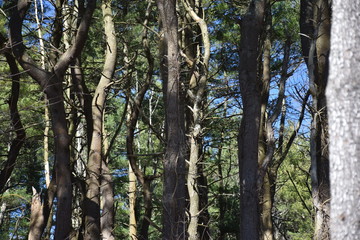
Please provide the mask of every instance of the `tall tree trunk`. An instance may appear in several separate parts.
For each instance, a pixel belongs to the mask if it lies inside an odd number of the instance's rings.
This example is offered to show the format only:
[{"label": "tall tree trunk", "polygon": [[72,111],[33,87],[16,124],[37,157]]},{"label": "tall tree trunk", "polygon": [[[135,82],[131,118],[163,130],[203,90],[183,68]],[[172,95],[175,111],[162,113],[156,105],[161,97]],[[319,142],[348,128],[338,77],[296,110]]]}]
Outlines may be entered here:
[{"label": "tall tree trunk", "polygon": [[[46,187],[49,187],[50,183],[50,177],[49,156],[49,142],[50,120],[50,116],[48,104],[48,101],[45,95],[45,106],[44,121],[45,125],[44,132],[44,156],[43,154],[44,160],[44,171]],[[44,11],[43,4],[42,0],[39,0],[41,12],[40,13],[41,18],[39,18],[38,11],[38,6],[37,4],[38,0],[35,0],[34,3],[35,13],[35,17],[37,25],[38,31],[38,35],[40,48],[41,58],[41,67],[46,70],[45,61],[45,51],[42,30],[42,26]]]},{"label": "tall tree trunk", "polygon": [[[187,232],[189,239],[193,240],[198,239],[202,236],[207,236],[207,230],[203,229],[204,232],[200,233],[199,221],[201,213],[205,213],[207,209],[201,209],[201,201],[200,197],[207,198],[204,189],[205,186],[200,186],[199,179],[205,183],[205,177],[203,173],[202,140],[203,139],[202,132],[204,104],[205,98],[208,68],[210,56],[210,43],[207,25],[204,19],[201,3],[201,1],[193,1],[183,0],[182,2],[190,19],[188,20],[190,25],[198,24],[194,26],[196,30],[189,30],[202,37],[197,37],[194,42],[187,43],[185,47],[189,55],[188,58],[189,66],[192,71],[190,75],[188,92],[191,111],[189,111],[191,116],[187,118],[189,129],[189,144],[190,148],[188,166],[187,185],[189,196],[189,223]],[[185,38],[191,37],[185,34]],[[188,39],[184,41],[192,41]],[[208,224],[206,222],[204,226]]]},{"label": "tall tree trunk", "polygon": [[360,51],[359,53],[360,35],[359,29],[360,21],[359,13],[360,5],[360,0],[333,0],[333,13],[331,33],[330,75],[326,94],[328,101],[330,143],[331,209],[331,225],[330,227],[332,239],[358,239],[360,235],[360,229],[359,225],[360,219],[360,203],[359,198],[360,180],[359,176],[360,166],[360,123],[359,119],[360,103],[358,100],[360,97],[359,78],[360,72]]},{"label": "tall tree trunk", "polygon": [[[267,145],[269,142],[267,138],[267,127],[273,127],[267,124],[268,118],[267,114],[267,110],[269,98],[269,93],[271,77],[270,60],[271,62],[271,39],[270,39],[272,20],[271,13],[271,9],[268,5],[266,11],[265,34],[265,38],[263,46],[263,54],[262,77],[261,104],[260,126],[259,137],[259,166],[262,166],[267,156]],[[264,178],[261,186],[258,186],[259,190],[260,214],[260,226],[261,234],[260,238],[266,240],[273,240],[273,234],[272,217],[271,213],[272,205],[270,190],[270,185],[268,171],[267,167],[263,170],[265,174],[259,178]]]},{"label": "tall tree trunk", "polygon": [[301,3],[301,16],[300,29],[303,35],[302,40],[302,47],[304,56],[307,61],[310,83],[310,91],[313,99],[312,108],[312,118],[310,147],[311,157],[311,173],[313,202],[315,209],[315,228],[314,239],[322,240],[330,238],[329,230],[330,198],[329,160],[328,141],[328,126],[325,90],[328,80],[328,59],[330,48],[330,26],[331,4],[329,0],[303,0]]},{"label": "tall tree trunk", "polygon": [[176,9],[176,0],[156,0],[159,11],[163,34],[161,45],[164,50],[160,49],[161,55],[161,62],[160,60],[165,96],[165,116],[166,146],[164,162],[164,182],[163,205],[163,239],[170,240],[186,239],[185,212],[185,197],[186,193],[185,182],[185,173],[184,144],[185,139],[184,132],[184,125],[183,116],[181,116],[180,101],[179,71],[180,67],[179,60],[178,31],[178,23]]},{"label": "tall tree trunk", "polygon": [[259,215],[259,208],[257,182],[258,174],[258,151],[259,131],[261,108],[261,84],[260,80],[257,76],[258,70],[259,43],[264,23],[265,7],[265,0],[252,0],[246,14],[242,17],[241,24],[241,31],[239,76],[240,88],[243,106],[243,115],[239,132],[238,142],[240,177],[240,238],[244,240],[247,239],[259,239],[259,226],[260,222]]},{"label": "tall tree trunk", "polygon": [[[102,139],[103,141],[103,117],[107,92],[107,88],[108,88],[113,76],[115,68],[117,52],[117,43],[115,33],[115,29],[111,7],[111,1],[104,1],[101,6],[103,15],[104,26],[106,41],[106,49],[104,67],[92,101],[92,108],[93,130],[89,154],[87,169],[89,174],[86,181],[87,185],[87,190],[85,204],[85,234],[84,238],[87,240],[96,239],[100,239],[101,228],[100,227],[100,182],[102,170],[103,156],[102,152],[103,148]],[[112,237],[110,232],[108,237]]]}]

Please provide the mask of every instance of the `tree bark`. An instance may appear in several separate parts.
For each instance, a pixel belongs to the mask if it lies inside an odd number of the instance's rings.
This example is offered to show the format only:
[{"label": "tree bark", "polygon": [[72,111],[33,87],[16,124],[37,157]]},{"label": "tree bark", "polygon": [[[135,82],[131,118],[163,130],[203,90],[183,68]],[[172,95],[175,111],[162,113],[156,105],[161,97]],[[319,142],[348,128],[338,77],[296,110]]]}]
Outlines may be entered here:
[{"label": "tree bark", "polygon": [[164,87],[165,101],[165,117],[166,147],[164,161],[164,180],[163,203],[163,239],[169,240],[182,239],[186,239],[185,212],[185,195],[186,191],[185,184],[185,174],[184,145],[185,138],[184,133],[184,122],[180,107],[179,68],[180,70],[179,57],[178,34],[178,23],[176,11],[176,0],[156,0],[160,15],[160,20],[162,25],[163,37],[160,43],[164,50],[160,49],[161,55],[161,68]]},{"label": "tree bark", "polygon": [[328,124],[325,91],[328,79],[328,59],[330,48],[330,27],[331,1],[327,0],[302,0],[301,7],[300,29],[303,35],[302,40],[302,50],[308,66],[310,83],[310,90],[312,97],[312,118],[310,143],[311,161],[311,173],[313,202],[315,209],[315,228],[314,239],[322,240],[330,238],[329,232],[330,196],[329,162],[328,139]]},{"label": "tree bark", "polygon": [[[194,42],[189,39],[185,39],[186,45],[185,50],[188,54],[189,69],[192,69],[188,85],[189,87],[188,91],[189,106],[191,110],[186,124],[189,128],[189,138],[188,143],[190,147],[188,166],[187,183],[189,198],[189,222],[187,231],[189,239],[193,240],[208,237],[208,231],[206,227],[200,232],[199,220],[206,219],[200,214],[207,212],[206,207],[201,210],[202,201],[201,197],[207,201],[206,191],[204,191],[204,186],[200,186],[200,180],[206,182],[203,170],[202,144],[203,138],[202,134],[204,105],[206,90],[206,85],[208,77],[208,67],[210,56],[210,43],[207,25],[202,15],[202,11],[201,1],[193,1],[183,0],[182,2],[190,19],[188,20],[191,27],[196,29],[189,31],[194,32],[194,35],[201,36],[196,38]],[[185,34],[185,38],[191,37]],[[208,223],[202,223],[204,227]],[[192,26],[195,22],[196,26]]]},{"label": "tree bark", "polygon": [[101,200],[101,214],[100,221],[101,233],[104,240],[114,240],[115,238],[113,231],[115,226],[115,220],[114,197],[114,186],[113,179],[112,175],[108,166],[109,160],[106,154],[109,150],[109,146],[106,131],[103,125],[103,131],[104,135],[103,140],[103,159],[101,173],[101,184],[100,188]]},{"label": "tree bark", "polygon": [[[103,15],[104,26],[106,41],[106,49],[104,67],[92,101],[92,110],[93,130],[89,154],[88,164],[87,166],[88,174],[86,182],[88,187],[85,202],[85,234],[84,238],[89,240],[94,239],[100,239],[101,228],[100,225],[100,185],[102,169],[103,157],[102,150],[103,152],[103,117],[107,92],[107,88],[108,88],[113,76],[115,68],[117,52],[117,44],[111,6],[111,1],[104,1],[101,6]],[[106,227],[107,238],[113,239],[111,225]],[[113,214],[110,212],[103,212],[103,214]],[[103,206],[107,206],[106,201]],[[105,170],[108,166],[104,166]],[[104,201],[108,200],[104,197]]]},{"label": "tree bark", "polygon": [[241,24],[240,60],[239,75],[240,88],[243,106],[243,115],[239,132],[238,141],[238,155],[240,172],[240,238],[244,240],[247,239],[259,239],[259,226],[260,222],[259,215],[259,208],[257,182],[258,176],[258,151],[259,131],[261,107],[261,84],[260,80],[257,76],[258,70],[259,43],[264,23],[265,7],[265,0],[252,0],[246,14],[242,17]]},{"label": "tree bark", "polygon": [[358,100],[360,97],[359,80],[360,68],[360,52],[358,51],[360,42],[360,32],[357,30],[360,23],[360,17],[358,9],[360,8],[360,1],[344,0],[333,0],[333,13],[331,33],[330,74],[326,94],[328,101],[330,144],[331,216],[331,223],[330,230],[332,239],[359,239],[360,233],[360,229],[359,225],[360,219],[360,203],[359,198],[360,180],[359,176],[360,166],[360,150],[359,146],[360,142],[360,123],[359,119],[360,109],[360,103]]},{"label": "tree bark", "polygon": [[[270,6],[267,6],[266,13],[265,28],[263,50],[262,78],[261,101],[260,125],[259,138],[259,163],[260,171],[259,177],[260,179],[258,188],[260,189],[259,193],[260,213],[260,226],[261,234],[260,238],[266,240],[273,240],[273,230],[271,210],[272,210],[272,204],[270,190],[270,185],[268,171],[268,164],[264,161],[272,159],[272,155],[269,150],[275,146],[266,146],[271,144],[273,139],[269,139],[269,134],[271,137],[272,131],[272,123],[268,124],[267,108],[268,106],[271,75],[270,63],[271,59],[271,31],[272,19]],[[263,164],[265,168],[262,168]]]}]

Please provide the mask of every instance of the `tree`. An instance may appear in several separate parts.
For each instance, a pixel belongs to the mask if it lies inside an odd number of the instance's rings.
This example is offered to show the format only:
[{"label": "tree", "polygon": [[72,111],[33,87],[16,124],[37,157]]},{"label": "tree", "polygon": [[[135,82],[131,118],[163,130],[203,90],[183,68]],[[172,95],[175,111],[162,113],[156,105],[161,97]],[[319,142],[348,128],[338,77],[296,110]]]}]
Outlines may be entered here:
[{"label": "tree", "polygon": [[[111,83],[115,68],[117,52],[117,43],[115,33],[115,28],[112,15],[111,1],[104,1],[101,6],[102,10],[106,40],[106,50],[103,70],[92,101],[92,118],[93,130],[89,153],[89,157],[87,169],[89,174],[86,181],[87,185],[87,191],[85,203],[85,239],[100,239],[100,232],[105,239],[115,239],[112,232],[113,226],[113,194],[111,180],[108,171],[104,171],[107,167],[107,163],[104,159],[103,150],[103,136],[104,134],[103,125],[105,102],[107,94],[107,89]],[[102,190],[103,204],[102,213],[106,218],[102,217],[102,223],[100,226],[100,187],[102,184]]]},{"label": "tree", "polygon": [[240,176],[240,239],[259,239],[259,226],[260,222],[259,215],[258,188],[257,189],[258,155],[258,148],[260,121],[261,95],[261,81],[258,76],[258,62],[260,38],[264,23],[266,0],[255,0],[251,1],[246,13],[241,20],[241,31],[239,77],[241,95],[243,106],[243,114],[239,131],[238,144]]},{"label": "tree", "polygon": [[[10,68],[12,81],[11,94],[9,99],[9,103],[11,123],[12,127],[16,134],[16,137],[12,140],[6,162],[3,168],[0,173],[0,193],[4,190],[6,184],[10,178],[12,173],[15,166],[16,160],[20,152],[21,147],[23,146],[26,135],[25,130],[21,121],[18,109],[18,103],[20,88],[20,81],[19,70],[15,58],[11,55],[10,51],[4,53],[7,62]],[[1,33],[0,38],[0,43],[2,46],[5,45],[6,39]]]},{"label": "tree", "polygon": [[360,213],[356,210],[360,208],[359,196],[360,182],[358,175],[360,167],[359,134],[360,122],[358,121],[360,108],[358,100],[360,96],[359,85],[360,54],[358,50],[360,35],[358,28],[360,19],[358,10],[360,6],[360,1],[338,0],[333,0],[333,13],[331,35],[330,72],[328,86],[326,92],[329,116],[330,150],[331,218],[331,225],[330,226],[332,239],[358,239],[360,233],[360,229],[358,224],[360,220]]},{"label": "tree", "polygon": [[186,239],[185,224],[185,172],[184,145],[185,141],[183,112],[180,108],[180,89],[179,74],[180,66],[179,61],[178,30],[178,23],[176,11],[176,0],[164,1],[166,0],[157,0],[163,36],[160,43],[161,71],[163,82],[163,87],[165,103],[165,123],[166,147],[164,161],[164,183],[163,206],[163,239]]},{"label": "tree", "polygon": [[312,192],[315,210],[315,239],[330,239],[329,235],[330,193],[329,162],[328,139],[327,103],[325,95],[325,91],[328,79],[328,70],[329,72],[328,60],[330,48],[330,33],[331,1],[327,0],[301,0],[300,26],[302,49],[309,73],[310,92],[312,97],[312,105],[311,109],[312,117],[311,137],[310,141],[311,163]]},{"label": "tree", "polygon": [[[309,93],[307,73],[300,53],[299,14],[300,0],[271,1],[267,0],[250,0],[226,1],[214,0],[102,1],[90,18],[89,9],[94,1],[50,0],[38,1],[20,0],[20,13],[12,0],[0,3],[0,33],[10,32],[9,39],[0,38],[0,116],[0,186],[4,185],[0,197],[0,238],[9,239],[61,239],[68,236],[70,240],[87,239],[123,239],[129,236],[138,239],[291,239],[311,238],[314,233],[315,207],[311,207],[309,138],[310,108],[319,121],[326,117],[318,104],[308,104],[308,100],[322,100],[319,92]],[[304,54],[307,63],[313,61],[314,75],[322,75],[316,70],[326,69],[326,48],[319,43],[326,33],[306,42],[316,47]],[[308,18],[310,35],[326,26],[323,11],[312,6]],[[43,154],[47,152],[51,175],[45,175]],[[9,67],[6,54],[17,61],[19,72]],[[52,115],[44,121],[44,102],[47,98],[51,102],[47,104]],[[313,124],[317,132],[323,132],[325,125]],[[59,198],[62,189],[70,199]],[[47,122],[52,124],[52,130],[44,130]],[[20,128],[26,130],[26,138],[21,136]],[[19,137],[23,138],[21,144],[13,144]],[[320,6],[320,0],[308,0]],[[66,167],[64,172],[59,171],[59,166]],[[239,132],[239,117],[243,122]],[[17,115],[21,115],[22,128]]]},{"label": "tree", "polygon": [[92,14],[95,8],[95,1],[89,1],[86,10],[79,26],[74,44],[62,55],[56,63],[51,72],[46,71],[37,65],[35,61],[29,56],[23,43],[22,30],[23,22],[31,2],[24,0],[19,0],[14,8],[9,24],[10,32],[10,37],[12,52],[24,70],[26,70],[31,77],[36,80],[49,99],[50,109],[53,121],[52,126],[55,137],[54,137],[56,153],[55,154],[55,174],[54,178],[56,182],[57,210],[56,217],[57,221],[55,233],[55,239],[65,239],[70,235],[71,227],[71,216],[72,194],[70,163],[70,142],[67,125],[62,88],[62,82],[64,75],[72,60],[76,58],[81,52],[86,40]]},{"label": "tree", "polygon": [[207,191],[206,180],[204,174],[204,166],[205,164],[203,156],[203,138],[204,116],[206,101],[206,87],[208,79],[208,72],[210,57],[210,44],[209,33],[204,14],[201,1],[191,1],[183,0],[182,3],[186,11],[183,22],[187,25],[183,33],[183,54],[186,60],[188,67],[186,82],[186,87],[187,98],[185,116],[187,129],[186,134],[188,137],[189,152],[187,157],[188,161],[187,186],[189,199],[189,220],[187,232],[189,239],[207,239],[209,236],[207,215]]}]

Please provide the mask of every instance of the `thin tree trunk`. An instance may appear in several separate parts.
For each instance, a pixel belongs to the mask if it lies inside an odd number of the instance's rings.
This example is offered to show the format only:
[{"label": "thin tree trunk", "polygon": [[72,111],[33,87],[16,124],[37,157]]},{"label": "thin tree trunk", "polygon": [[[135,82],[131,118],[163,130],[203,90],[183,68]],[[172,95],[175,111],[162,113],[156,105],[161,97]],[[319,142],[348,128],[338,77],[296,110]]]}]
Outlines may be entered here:
[{"label": "thin tree trunk", "polygon": [[[224,179],[223,174],[223,170],[222,166],[223,162],[222,156],[223,150],[224,141],[225,129],[224,126],[221,130],[221,139],[220,139],[218,151],[217,156],[217,170],[219,181],[219,197],[218,201],[219,211],[219,238],[217,239],[225,239],[225,235],[226,233],[224,229],[225,214],[226,208],[226,201],[224,196],[225,192]],[[224,103],[223,117],[225,120],[227,113],[227,102]]]},{"label": "thin tree trunk", "polygon": [[111,7],[111,1],[104,1],[101,6],[103,15],[104,27],[106,39],[106,52],[104,65],[100,80],[96,89],[92,102],[93,130],[89,154],[87,169],[89,174],[86,181],[88,189],[87,190],[85,204],[85,234],[84,238],[87,240],[96,239],[100,239],[101,228],[100,227],[100,182],[103,159],[102,151],[103,149],[102,139],[103,133],[103,117],[106,97],[108,88],[113,76],[115,68],[117,52],[117,45],[115,33],[115,29]]},{"label": "thin tree trunk", "polygon": [[[130,103],[128,107],[126,146],[128,159],[129,159],[129,192],[129,199],[134,201],[130,207],[131,211],[130,220],[130,238],[145,240],[149,238],[149,232],[148,232],[152,214],[152,199],[151,182],[156,176],[147,176],[139,167],[137,162],[138,160],[134,150],[135,131],[137,127],[140,111],[145,95],[149,88],[151,83],[154,66],[154,62],[149,45],[148,38],[148,30],[145,26],[142,38],[142,42],[145,54],[148,64],[148,69],[144,77],[145,81],[141,88],[137,90],[136,98],[132,99],[129,95],[129,101]],[[140,223],[141,228],[137,232],[137,224],[135,218],[135,204],[136,180],[138,180],[142,187],[142,191],[144,202],[144,206],[145,210]],[[148,1],[145,17],[143,24],[144,26],[148,25],[149,18],[152,7],[152,1]]]},{"label": "thin tree trunk", "polygon": [[327,87],[326,94],[328,100],[330,144],[331,208],[331,239],[342,239],[346,240],[355,239],[359,239],[360,233],[360,229],[359,225],[360,221],[360,203],[359,198],[360,180],[359,176],[360,166],[360,123],[359,119],[360,109],[360,102],[358,101],[360,97],[359,79],[360,71],[360,54],[359,50],[360,38],[360,34],[359,30],[360,20],[359,14],[360,4],[360,0],[333,0],[333,13],[331,35],[330,71],[329,82]]},{"label": "thin tree trunk", "polygon": [[5,214],[7,208],[7,204],[5,201],[1,203],[0,210],[0,226],[2,225],[4,220]]},{"label": "thin tree trunk", "polygon": [[246,14],[242,17],[241,24],[241,30],[239,80],[243,106],[243,116],[241,122],[239,133],[238,142],[240,177],[240,239],[247,240],[259,239],[259,226],[260,222],[259,215],[259,208],[257,182],[258,176],[258,152],[259,132],[261,108],[261,83],[257,76],[258,70],[259,42],[264,22],[265,8],[265,0],[252,0]]},{"label": "thin tree trunk", "polygon": [[10,68],[11,76],[12,79],[11,94],[9,98],[9,103],[11,124],[12,128],[15,132],[16,136],[11,142],[10,147],[7,158],[3,168],[0,173],[0,193],[5,189],[6,184],[10,178],[13,171],[15,167],[17,158],[20,152],[21,148],[24,143],[26,136],[25,130],[23,127],[17,106],[20,92],[20,73],[15,60],[13,56],[9,53],[5,53],[6,60]]},{"label": "thin tree trunk", "polygon": [[137,230],[136,213],[135,209],[136,205],[136,176],[132,168],[130,162],[129,164],[129,170],[128,174],[129,178],[129,192],[128,196],[129,200],[129,236],[131,240],[136,240],[137,238]]},{"label": "thin tree trunk", "polygon": [[[44,132],[44,156],[43,154],[44,160],[44,171],[46,187],[49,187],[50,183],[50,177],[49,156],[49,142],[50,120],[50,116],[49,112],[48,101],[45,95],[45,106],[44,121],[45,125]],[[39,0],[41,12],[41,19],[39,18],[38,13],[38,6],[37,4],[38,0],[34,0],[35,16],[36,22],[37,24],[39,41],[41,57],[41,65],[43,69],[46,69],[45,62],[45,51],[43,38],[42,31],[42,24],[44,11],[43,7],[43,3],[42,0]]]},{"label": "thin tree trunk", "polygon": [[[207,25],[204,19],[201,3],[201,1],[193,1],[183,0],[182,2],[190,18],[190,24],[196,23],[197,33],[200,37],[197,38],[196,42],[190,43],[191,47],[186,51],[189,55],[188,57],[191,64],[190,68],[193,69],[191,76],[190,76],[188,93],[190,102],[191,112],[190,122],[188,124],[190,130],[188,134],[189,138],[190,151],[189,155],[188,168],[187,185],[189,196],[189,213],[188,238],[193,240],[200,239],[200,233],[204,236],[207,235],[199,232],[199,226],[200,214],[207,211],[205,209],[201,209],[200,188],[205,195],[201,195],[205,199],[206,192],[203,191],[205,186],[200,186],[199,181],[200,174],[199,169],[203,173],[202,150],[202,120],[204,108],[204,100],[206,89],[208,66],[210,55],[210,43]],[[205,184],[205,178],[202,174],[201,179]],[[197,62],[200,62],[200,68],[196,67]],[[188,48],[188,44],[186,44],[185,48]],[[203,48],[203,52],[199,50]],[[184,40],[189,42],[189,39]]]},{"label": "thin tree trunk", "polygon": [[313,101],[312,104],[312,118],[310,144],[312,190],[313,203],[315,208],[315,228],[314,239],[321,240],[330,238],[329,229],[330,200],[329,166],[328,133],[327,113],[325,91],[328,75],[328,59],[330,48],[330,27],[331,3],[327,0],[303,0],[301,3],[301,16],[300,29],[304,35],[302,39],[302,47],[304,56],[307,61],[310,83],[310,89]]}]

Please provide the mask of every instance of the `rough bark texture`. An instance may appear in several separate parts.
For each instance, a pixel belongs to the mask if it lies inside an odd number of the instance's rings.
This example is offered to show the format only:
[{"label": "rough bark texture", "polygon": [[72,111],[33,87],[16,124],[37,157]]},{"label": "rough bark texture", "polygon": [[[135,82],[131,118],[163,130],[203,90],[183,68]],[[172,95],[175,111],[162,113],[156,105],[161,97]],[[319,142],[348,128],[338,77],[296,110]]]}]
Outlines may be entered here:
[{"label": "rough bark texture", "polygon": [[163,49],[161,57],[161,66],[165,97],[165,107],[166,147],[164,161],[164,183],[163,206],[163,239],[171,240],[186,239],[185,213],[185,195],[186,191],[185,184],[185,163],[183,151],[184,151],[184,134],[183,117],[181,116],[179,86],[179,57],[178,34],[178,23],[176,11],[176,0],[157,0],[157,4],[159,11],[163,34],[161,45]]},{"label": "rough bark texture", "polygon": [[359,53],[360,35],[359,29],[360,21],[360,0],[333,0],[333,13],[331,34],[330,75],[326,94],[328,101],[330,144],[331,205],[331,239],[359,239],[360,233],[360,203],[359,199],[360,191],[360,180],[359,176],[360,166],[360,101],[359,77],[360,73],[360,51]]},{"label": "rough bark texture", "polygon": [[321,240],[330,238],[329,231],[330,198],[329,167],[328,134],[327,112],[326,103],[325,90],[328,79],[328,59],[330,48],[330,27],[331,1],[327,0],[303,0],[301,3],[300,29],[302,34],[302,51],[308,67],[310,83],[310,90],[312,97],[312,115],[311,138],[310,142],[312,193],[315,210],[315,229],[314,238]]},{"label": "rough bark texture", "polygon": [[[93,130],[89,154],[88,167],[87,165],[88,174],[86,182],[88,187],[86,195],[85,206],[85,239],[100,239],[100,233],[102,232],[106,235],[106,239],[114,239],[112,232],[113,228],[113,223],[111,219],[113,219],[113,213],[111,209],[102,209],[103,216],[103,229],[100,226],[100,185],[102,170],[102,163],[106,164],[103,160],[103,156],[102,152],[103,148],[103,117],[107,92],[107,88],[108,88],[113,76],[115,68],[117,52],[117,45],[114,25],[110,1],[106,1],[101,5],[103,16],[104,26],[104,30],[106,38],[106,49],[104,67],[92,101],[92,108]],[[106,195],[103,199],[104,201],[104,207],[110,207],[105,201],[109,199]],[[104,174],[106,171],[108,166],[104,166]],[[108,221],[104,219],[105,215],[109,217]]]},{"label": "rough bark texture", "polygon": [[243,115],[239,132],[238,143],[240,175],[240,239],[259,239],[259,223],[260,225],[257,182],[258,174],[258,147],[261,103],[261,83],[257,76],[258,70],[259,43],[264,21],[265,1],[261,0],[252,0],[246,14],[242,17],[241,24],[240,60],[239,75],[240,88],[243,106]]}]

